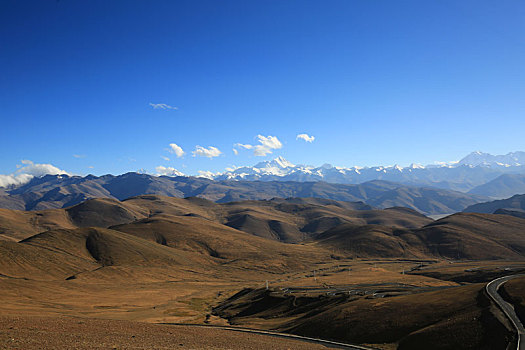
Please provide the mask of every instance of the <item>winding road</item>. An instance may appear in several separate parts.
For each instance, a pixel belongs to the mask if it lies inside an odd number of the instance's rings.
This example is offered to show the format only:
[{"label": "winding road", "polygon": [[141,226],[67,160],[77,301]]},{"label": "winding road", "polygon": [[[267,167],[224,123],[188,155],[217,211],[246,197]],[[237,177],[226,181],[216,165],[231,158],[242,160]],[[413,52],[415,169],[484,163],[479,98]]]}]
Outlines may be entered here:
[{"label": "winding road", "polygon": [[[253,329],[237,327],[212,325],[188,324],[182,323],[164,323],[162,324],[185,326],[212,328],[240,332],[292,339],[323,345],[332,348],[355,350],[374,350],[373,348],[350,344],[301,336],[297,335]],[[505,301],[498,292],[499,288],[506,282],[511,279],[525,276],[523,273],[519,275],[512,275],[498,278],[488,283],[485,287],[487,293],[503,312],[513,325],[518,335],[517,350],[525,350],[525,329],[521,321],[515,312],[513,305]]]},{"label": "winding road", "polygon": [[521,321],[515,312],[513,305],[505,301],[498,292],[498,289],[506,282],[511,279],[525,276],[525,275],[512,275],[498,278],[490,282],[486,285],[486,289],[487,293],[492,299],[500,308],[511,322],[514,326],[518,335],[517,350],[525,350],[525,329]]},{"label": "winding road", "polygon": [[161,323],[163,324],[184,326],[199,327],[220,329],[224,330],[240,332],[270,336],[291,339],[313,343],[323,345],[332,348],[344,349],[353,350],[376,350],[373,348],[355,345],[332,341],[313,338],[301,336],[290,334],[267,331],[246,328],[225,326],[207,325],[194,324],[172,323]]}]

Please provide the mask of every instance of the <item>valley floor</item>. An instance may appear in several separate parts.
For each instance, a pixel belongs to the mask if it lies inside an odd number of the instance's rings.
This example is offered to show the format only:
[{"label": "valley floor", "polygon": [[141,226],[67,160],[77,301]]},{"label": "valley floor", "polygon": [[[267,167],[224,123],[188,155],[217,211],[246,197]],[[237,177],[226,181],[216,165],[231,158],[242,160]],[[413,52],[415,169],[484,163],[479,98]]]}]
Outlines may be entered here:
[{"label": "valley floor", "polygon": [[0,348],[5,349],[151,349],[269,349],[302,349],[306,350],[323,349],[329,349],[329,347],[299,340],[285,339],[262,335],[242,333],[210,328],[198,328],[187,326],[160,325],[119,320],[108,320],[88,318],[65,317],[21,316],[0,316]]},{"label": "valley floor", "polygon": [[[107,267],[67,280],[33,280],[0,276],[2,299],[0,306],[0,343],[3,348],[136,348],[172,348],[181,344],[188,348],[243,348],[278,349],[320,348],[312,344],[287,344],[288,340],[272,338],[268,341],[253,335],[222,333],[218,330],[199,330],[152,324],[166,322],[223,325],[231,324],[260,329],[273,330],[346,342],[366,344],[383,349],[414,349],[428,341],[441,337],[444,332],[470,344],[479,344],[494,335],[502,345],[512,336],[510,327],[505,331],[505,319],[482,296],[484,281],[495,276],[525,269],[525,262],[488,261],[451,263],[446,261],[374,260],[354,260],[350,259],[321,264],[308,271],[274,274],[239,269],[222,276],[207,275],[190,272],[171,277],[168,269]],[[268,293],[285,303],[268,304],[261,310],[245,310],[231,297],[245,288],[262,291],[255,299],[264,299],[266,279],[269,285]],[[298,305],[290,307],[289,300],[302,300],[307,304]],[[332,332],[327,331],[326,317],[330,317]],[[218,312],[216,306],[235,305]],[[258,300],[247,300],[250,305],[256,305]],[[455,342],[443,343],[442,349]],[[314,301],[309,308],[308,300]]]}]

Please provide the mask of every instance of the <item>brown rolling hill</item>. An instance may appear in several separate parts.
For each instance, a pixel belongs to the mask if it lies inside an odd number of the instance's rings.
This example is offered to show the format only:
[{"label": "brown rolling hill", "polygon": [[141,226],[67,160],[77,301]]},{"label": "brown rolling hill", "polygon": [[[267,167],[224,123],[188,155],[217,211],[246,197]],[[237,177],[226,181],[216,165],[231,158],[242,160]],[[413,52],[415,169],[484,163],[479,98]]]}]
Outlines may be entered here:
[{"label": "brown rolling hill", "polygon": [[30,244],[5,241],[0,241],[0,277],[11,279],[17,279],[24,280],[28,279],[35,280],[44,280],[63,279],[81,272],[93,270],[101,266],[95,260],[87,254],[72,254],[71,250],[79,250],[72,245],[71,240],[68,238],[59,242],[59,246],[66,244],[71,244],[66,251],[62,251],[58,248],[54,247],[52,241],[44,246],[37,246]]},{"label": "brown rolling hill", "polygon": [[182,199],[149,195],[132,198],[123,202],[135,206],[147,208],[153,216],[190,216],[203,218],[261,237],[288,243],[297,243],[312,238],[328,229],[344,223],[351,223],[356,225],[381,224],[404,228],[418,228],[433,221],[432,220],[412,210],[405,208],[392,208],[384,210],[375,210],[362,202],[343,202],[324,199],[308,198],[297,198],[234,202],[219,204],[200,198],[190,198]]},{"label": "brown rolling hill", "polygon": [[396,258],[428,258],[425,242],[420,239],[410,230],[397,228],[390,226],[372,224],[359,226],[351,224],[344,224],[328,230],[319,236],[317,241],[320,246],[330,249],[344,255],[348,255],[354,258],[368,258],[373,257]]},{"label": "brown rolling hill", "polygon": [[121,202],[117,200],[102,198],[99,198],[86,201],[74,206],[64,209],[73,224],[79,227],[87,227],[91,226],[100,227],[107,227],[126,222],[131,222],[146,217],[150,215],[149,211],[145,209],[130,203]]},{"label": "brown rolling hill", "polygon": [[180,216],[169,219],[164,217],[143,219],[133,223],[115,226],[111,229],[90,227],[71,229],[50,230],[30,237],[18,242],[0,241],[0,275],[13,278],[48,279],[63,279],[107,267],[150,268],[160,267],[178,271],[185,270],[208,274],[235,269],[245,269],[253,271],[276,272],[292,271],[304,269],[319,261],[328,259],[329,253],[311,246],[299,245],[288,245],[254,236],[202,218]]},{"label": "brown rolling hill", "polygon": [[117,231],[99,228],[81,228],[79,229],[63,229],[47,231],[28,238],[17,243],[11,242],[0,242],[0,254],[2,258],[0,264],[0,275],[15,278],[24,278],[36,280],[43,280],[64,279],[82,273],[93,271],[106,266],[144,266],[148,267],[157,266],[200,266],[202,262],[198,255],[160,245],[144,239]]},{"label": "brown rolling hill", "polygon": [[[383,224],[406,228],[416,228],[433,221],[432,220],[414,211],[407,209],[400,210],[396,208],[384,210],[374,210],[367,206],[360,203],[354,203],[352,208],[349,203],[332,201],[325,201],[321,204],[303,202],[296,199],[290,200],[275,199],[270,201],[241,202],[224,204],[228,209],[228,215],[225,216],[227,225],[231,225],[233,220],[238,219],[240,215],[246,216],[251,215],[252,221],[256,218],[265,222],[268,227],[279,234],[279,227],[288,227],[292,224],[297,227],[299,231],[314,237],[330,228],[336,227],[345,223],[350,223],[356,225]],[[256,230],[258,226],[253,224],[252,230]]]},{"label": "brown rolling hill", "polygon": [[71,207],[60,209],[27,212],[12,210],[0,209],[0,234],[3,239],[19,240],[49,229],[87,227],[108,227],[153,217],[193,216],[212,221],[259,236],[285,242],[297,242],[305,239],[304,234],[308,235],[317,234],[343,223],[351,223],[360,225],[371,224],[381,224],[411,228],[419,227],[432,220],[412,210],[397,208],[382,210],[375,210],[360,201],[354,203],[312,198],[298,198],[235,202],[219,204],[198,197],[181,198],[152,195],[145,195],[131,198],[122,202],[114,199],[91,199]]},{"label": "brown rolling hill", "polygon": [[521,259],[525,254],[525,219],[504,215],[463,213],[458,213],[436,221],[415,229],[411,229],[382,225],[360,225],[344,224],[325,231],[317,238],[317,244],[327,248],[331,248],[354,257],[398,257],[411,258],[436,257],[450,259]]},{"label": "brown rolling hill", "polygon": [[[287,270],[303,269],[329,256],[329,252],[311,245],[284,245],[280,239],[267,239],[259,237],[260,228],[254,232],[240,230],[227,225],[241,208],[243,203],[222,205],[199,198],[182,199],[149,195],[134,198],[123,202],[109,199],[93,199],[65,209],[25,212],[4,210],[5,225],[2,229],[6,240],[16,240],[24,237],[20,242],[2,242],[3,262],[0,274],[18,278],[63,278],[109,266],[169,266],[189,268],[197,266],[213,271],[224,265],[233,268],[281,272]],[[261,222],[268,223],[277,220],[297,231],[306,219],[276,209],[264,200],[259,206],[254,202],[248,203],[247,208],[258,215]],[[351,204],[340,203],[326,213],[340,216],[342,208]],[[47,273],[46,265],[51,267],[52,274]],[[23,227],[25,232],[17,231],[17,227]],[[45,222],[40,218],[51,218]]]},{"label": "brown rolling hill", "polygon": [[525,220],[506,215],[483,214],[473,213],[457,213],[430,224],[413,232],[425,243],[430,254],[455,259],[519,259],[525,255]]},{"label": "brown rolling hill", "polygon": [[171,248],[183,251],[200,256],[208,261],[208,265],[215,265],[232,267],[255,270],[280,271],[302,269],[316,262],[325,259],[328,255],[327,251],[319,250],[307,245],[291,245],[283,244],[277,241],[261,238],[212,221],[192,216],[168,217],[160,216],[141,220],[133,223],[113,226],[112,229]]},{"label": "brown rolling hill", "polygon": [[35,212],[29,212],[14,210],[0,209],[0,240],[5,240],[18,241],[44,231],[49,230],[63,228],[74,228],[77,226],[73,223],[65,210],[46,210]]},{"label": "brown rolling hill", "polygon": [[[412,258],[439,257],[455,259],[521,258],[525,252],[525,237],[521,234],[525,220],[504,215],[458,213],[435,222],[411,209],[397,207],[381,210],[372,209],[364,203],[353,203],[311,198],[298,198],[235,202],[219,204],[202,198],[181,198],[145,195],[122,201],[111,199],[93,199],[65,209],[24,212],[5,210],[0,211],[0,231],[4,240],[17,241],[48,230],[65,229],[72,230],[83,227],[110,228],[114,231],[121,231],[163,245],[207,255],[216,258],[237,259],[235,252],[243,250],[234,243],[242,241],[248,245],[243,248],[244,254],[264,250],[260,244],[251,241],[253,236],[269,241],[285,243],[299,243],[351,257],[395,257]],[[285,249],[294,249],[294,244]]]},{"label": "brown rolling hill", "polygon": [[114,199],[98,198],[88,200],[74,206],[63,209],[53,209],[38,211],[24,211],[0,209],[0,239],[17,241],[47,230],[60,229],[71,229],[90,226],[99,227],[106,227],[117,224],[129,222],[146,217],[150,214],[146,209],[136,207],[130,204],[124,203]]}]

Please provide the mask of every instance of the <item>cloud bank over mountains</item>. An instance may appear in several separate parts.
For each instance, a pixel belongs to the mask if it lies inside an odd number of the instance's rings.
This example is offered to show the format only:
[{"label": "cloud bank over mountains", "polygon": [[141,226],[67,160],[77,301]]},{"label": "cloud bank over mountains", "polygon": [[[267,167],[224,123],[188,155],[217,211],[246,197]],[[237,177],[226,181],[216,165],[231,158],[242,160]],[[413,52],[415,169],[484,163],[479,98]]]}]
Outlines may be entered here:
[{"label": "cloud bank over mountains", "polygon": [[20,185],[24,184],[28,182],[35,177],[40,177],[46,175],[70,175],[69,173],[56,167],[51,164],[38,164],[33,162],[29,160],[22,160],[20,165],[17,165],[17,170],[13,173],[5,175],[0,174],[0,187],[6,187]]},{"label": "cloud bank over mountains", "polygon": [[172,167],[157,166],[155,169],[157,173],[157,175],[164,176],[185,176],[183,173]]}]

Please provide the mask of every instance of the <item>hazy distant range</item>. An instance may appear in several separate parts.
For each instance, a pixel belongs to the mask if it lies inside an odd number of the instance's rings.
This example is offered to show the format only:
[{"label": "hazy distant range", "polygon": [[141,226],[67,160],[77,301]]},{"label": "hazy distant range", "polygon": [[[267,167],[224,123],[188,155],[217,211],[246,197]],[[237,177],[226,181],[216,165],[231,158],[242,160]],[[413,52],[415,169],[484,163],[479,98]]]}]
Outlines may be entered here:
[{"label": "hazy distant range", "polygon": [[27,184],[6,188],[0,188],[0,208],[24,210],[38,210],[71,206],[90,198],[112,198],[120,200],[144,194],[154,194],[178,197],[198,196],[221,203],[241,200],[298,197],[313,197],[347,201],[362,201],[374,207],[381,208],[397,206],[409,207],[427,215],[446,214],[461,211],[474,204],[525,193],[525,152],[515,152],[499,156],[474,151],[457,163],[426,166],[414,165],[408,167],[390,166],[344,168],[326,164],[320,167],[295,165],[280,157],[248,167],[241,167],[219,174],[212,175],[207,178],[184,176],[158,176],[146,174],[130,173],[121,175],[87,176],[48,175],[33,178]]},{"label": "hazy distant range", "polygon": [[[358,184],[374,180],[381,180],[401,183],[405,185],[428,186],[470,193],[495,198],[505,198],[515,194],[513,189],[520,185],[515,181],[523,183],[523,176],[525,172],[525,152],[512,152],[505,155],[492,155],[480,152],[473,152],[457,162],[423,166],[414,163],[407,167],[393,166],[359,167],[340,167],[327,164],[317,167],[302,165],[295,165],[280,157],[270,161],[261,162],[251,167],[241,167],[219,174],[208,177],[215,180],[281,181],[323,181],[331,183],[352,184]],[[500,184],[506,183],[510,190],[506,191],[502,188],[499,193],[490,183],[502,175],[516,175],[514,176],[506,176],[499,180]],[[521,186],[523,193],[525,193],[525,186]]]}]

